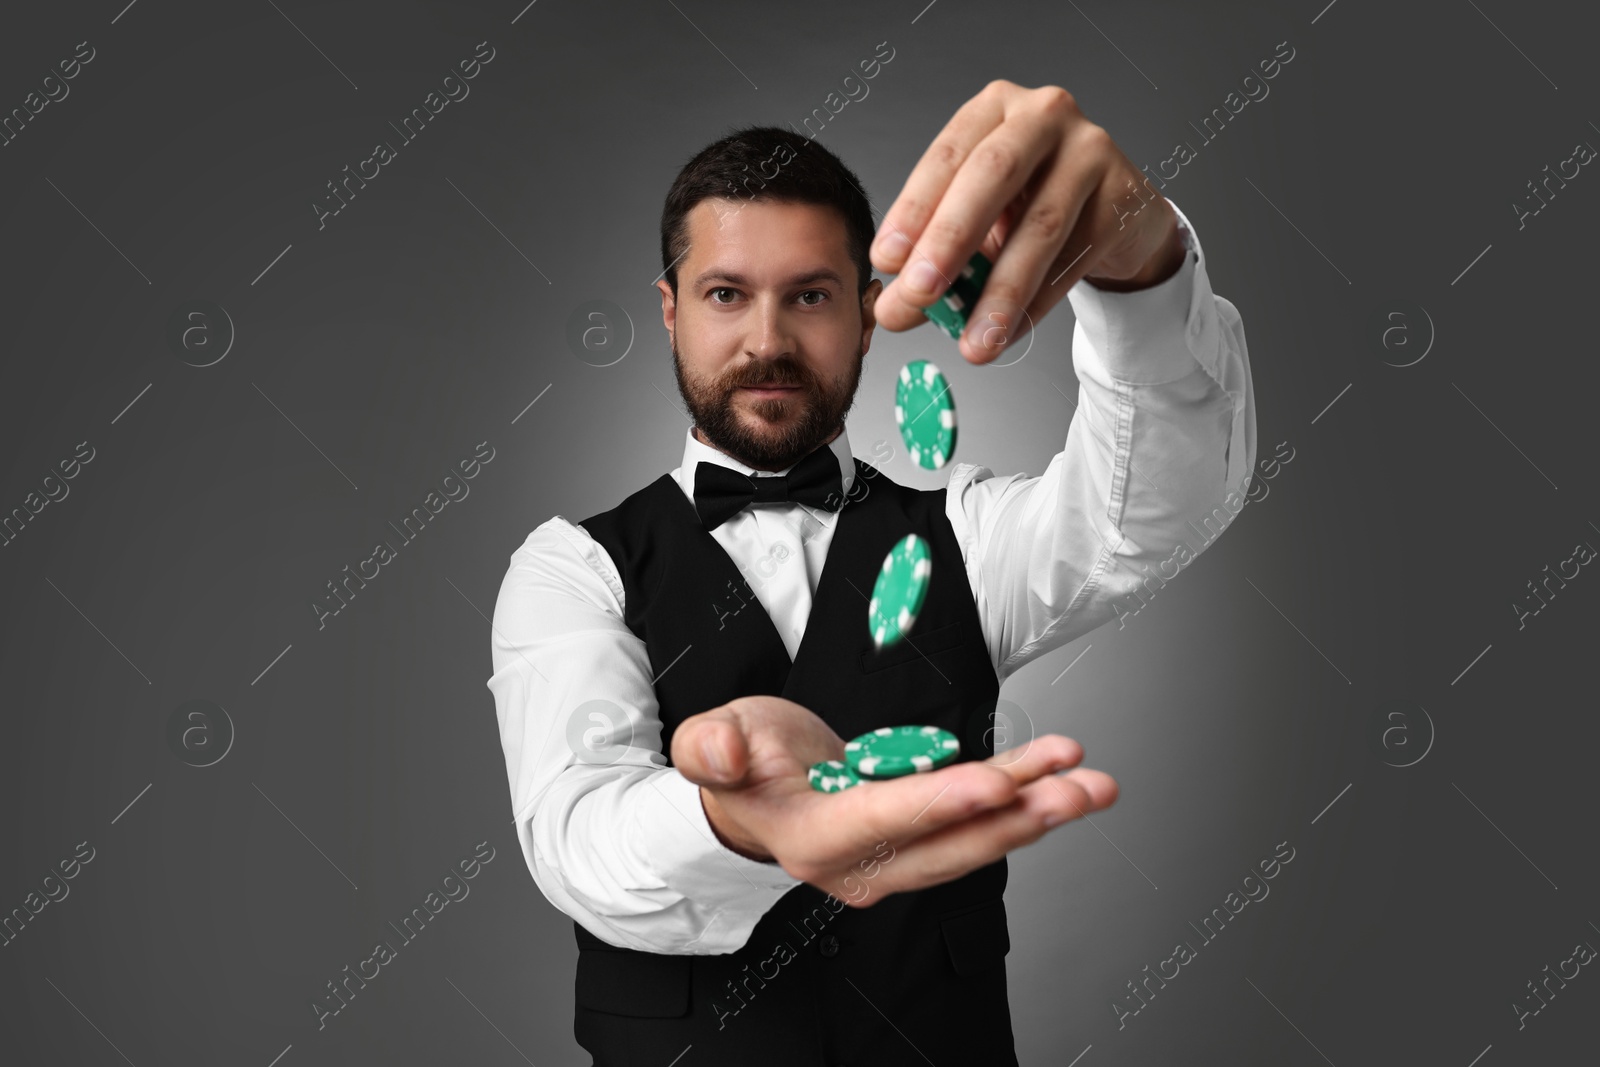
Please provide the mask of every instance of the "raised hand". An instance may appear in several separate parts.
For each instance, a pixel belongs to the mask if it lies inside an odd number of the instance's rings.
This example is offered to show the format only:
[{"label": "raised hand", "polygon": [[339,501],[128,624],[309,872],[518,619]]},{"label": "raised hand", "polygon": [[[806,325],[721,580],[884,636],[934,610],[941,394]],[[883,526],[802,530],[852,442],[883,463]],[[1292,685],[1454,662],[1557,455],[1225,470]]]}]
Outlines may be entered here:
[{"label": "raised hand", "polygon": [[922,311],[944,291],[978,249],[995,264],[959,347],[972,363],[989,363],[1038,321],[1083,277],[1099,288],[1124,291],[1147,287],[1170,277],[1181,266],[1184,253],[1172,208],[1101,127],[1087,120],[1068,91],[1055,85],[1031,89],[997,79],[957,110],[924,153],[882,221],[870,255],[875,269],[900,275],[880,293],[875,306],[876,321],[891,332],[909,329],[926,321]]}]

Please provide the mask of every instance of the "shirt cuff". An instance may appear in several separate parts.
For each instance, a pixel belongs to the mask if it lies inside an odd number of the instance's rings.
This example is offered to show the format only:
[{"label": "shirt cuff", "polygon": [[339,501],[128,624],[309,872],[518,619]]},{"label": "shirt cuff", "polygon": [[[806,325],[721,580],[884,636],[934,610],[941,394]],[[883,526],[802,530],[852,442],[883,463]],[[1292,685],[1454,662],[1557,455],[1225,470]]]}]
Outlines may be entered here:
[{"label": "shirt cuff", "polygon": [[1067,293],[1080,328],[1112,378],[1131,383],[1158,384],[1180,379],[1192,373],[1207,330],[1217,330],[1202,247],[1186,216],[1168,199],[1176,216],[1180,237],[1187,252],[1182,265],[1172,277],[1144,289],[1126,293],[1099,289],[1086,279],[1080,279]]},{"label": "shirt cuff", "polygon": [[778,864],[753,861],[719,843],[704,812],[698,786],[673,769],[653,777],[650,803],[638,805],[634,827],[640,855],[647,856],[664,885],[699,906],[718,911],[718,918],[708,929],[744,928],[744,935],[787,892],[801,883]]}]

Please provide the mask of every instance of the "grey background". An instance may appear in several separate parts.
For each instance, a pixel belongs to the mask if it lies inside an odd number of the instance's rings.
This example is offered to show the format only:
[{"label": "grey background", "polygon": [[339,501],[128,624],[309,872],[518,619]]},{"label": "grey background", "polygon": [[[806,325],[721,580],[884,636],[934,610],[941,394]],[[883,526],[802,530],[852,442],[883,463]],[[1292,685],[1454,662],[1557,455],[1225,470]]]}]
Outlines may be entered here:
[{"label": "grey background", "polygon": [[[517,849],[491,695],[487,620],[511,551],[545,518],[598,512],[676,464],[683,430],[655,289],[660,200],[686,156],[739,122],[799,122],[885,39],[896,56],[820,138],[856,169],[881,214],[943,122],[990,78],[1065,86],[1136,162],[1154,166],[1183,138],[1199,153],[1164,190],[1197,225],[1216,290],[1239,306],[1249,335],[1263,460],[1284,440],[1296,455],[1221,539],[1122,630],[1113,623],[1027,667],[1002,690],[1039,729],[1069,733],[1123,787],[1116,807],[1013,855],[1009,976],[1024,1063],[1549,1063],[1592,1044],[1600,981],[1583,973],[1520,1031],[1511,1004],[1583,939],[1599,945],[1591,673],[1600,582],[1586,569],[1520,631],[1511,604],[1583,539],[1600,546],[1593,439],[1593,235],[1600,191],[1588,168],[1519,232],[1510,202],[1581,139],[1600,144],[1590,21],[1559,5],[1466,2],[1291,4],[653,3],[194,3],[115,1],[9,10],[0,39],[0,110],[10,110],[85,38],[98,54],[0,157],[6,353],[0,399],[0,511],[9,512],[85,439],[96,456],[0,555],[3,847],[0,911],[9,912],[85,839],[97,855],[0,956],[1,1057],[24,1064],[587,1063],[571,1036],[571,925],[540,896]],[[897,438],[887,397],[903,361],[935,358],[960,397],[960,460],[1038,473],[1061,446],[1071,414],[1070,306],[1061,302],[1015,366],[972,368],[931,328],[876,336],[849,425],[858,455]],[[497,852],[470,888],[320,1033],[308,1003],[485,839]],[[418,540],[320,631],[308,603],[485,439],[496,456]],[[319,232],[310,204],[483,39],[497,55],[428,129]],[[1282,842],[1297,850],[1272,887],[1120,1031],[1111,1005]],[[572,309],[597,298],[624,307],[638,333],[626,359],[588,367],[563,342]],[[220,363],[187,366],[165,342],[168,316],[194,298],[223,305],[237,337]],[[189,767],[166,742],[173,709],[196,698],[222,705],[238,734],[220,763]],[[1297,55],[1211,145],[1190,129],[1284,39]],[[1428,358],[1410,367],[1380,344],[1387,309],[1417,305],[1437,331]],[[937,487],[897,446],[892,478]]]}]

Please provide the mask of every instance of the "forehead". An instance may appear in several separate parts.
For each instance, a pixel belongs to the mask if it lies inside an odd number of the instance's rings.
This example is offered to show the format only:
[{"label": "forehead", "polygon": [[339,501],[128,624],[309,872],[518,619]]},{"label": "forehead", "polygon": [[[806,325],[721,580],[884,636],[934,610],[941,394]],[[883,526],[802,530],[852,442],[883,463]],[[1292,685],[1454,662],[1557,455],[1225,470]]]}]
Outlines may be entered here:
[{"label": "forehead", "polygon": [[852,276],[845,223],[837,209],[818,204],[712,198],[697,203],[685,216],[689,247],[678,274],[691,282],[707,270],[723,270],[749,277],[758,284],[771,283],[814,268],[833,267],[844,279]]}]

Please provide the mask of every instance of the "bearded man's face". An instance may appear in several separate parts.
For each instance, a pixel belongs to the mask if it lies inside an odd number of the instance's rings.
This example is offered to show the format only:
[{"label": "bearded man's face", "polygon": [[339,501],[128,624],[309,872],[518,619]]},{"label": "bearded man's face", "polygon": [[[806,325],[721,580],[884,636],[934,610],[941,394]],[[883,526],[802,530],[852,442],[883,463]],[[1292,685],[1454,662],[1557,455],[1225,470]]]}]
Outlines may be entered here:
[{"label": "bearded man's face", "polygon": [[679,388],[702,440],[754,468],[773,471],[786,468],[836,435],[853,401],[875,322],[871,308],[883,286],[876,278],[858,300],[842,217],[826,205],[713,199],[699,202],[686,216],[690,250],[678,263],[679,291],[675,300],[665,279],[659,282]]}]

